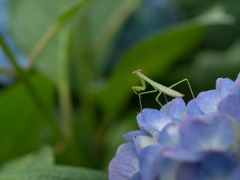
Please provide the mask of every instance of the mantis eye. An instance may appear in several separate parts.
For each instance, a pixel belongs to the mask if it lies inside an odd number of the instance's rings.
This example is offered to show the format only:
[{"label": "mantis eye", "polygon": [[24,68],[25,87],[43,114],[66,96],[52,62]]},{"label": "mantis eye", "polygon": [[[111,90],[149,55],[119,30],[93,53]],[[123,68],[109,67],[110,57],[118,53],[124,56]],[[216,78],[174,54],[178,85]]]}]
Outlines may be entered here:
[{"label": "mantis eye", "polygon": [[138,71],[141,72],[143,70],[139,69]]}]

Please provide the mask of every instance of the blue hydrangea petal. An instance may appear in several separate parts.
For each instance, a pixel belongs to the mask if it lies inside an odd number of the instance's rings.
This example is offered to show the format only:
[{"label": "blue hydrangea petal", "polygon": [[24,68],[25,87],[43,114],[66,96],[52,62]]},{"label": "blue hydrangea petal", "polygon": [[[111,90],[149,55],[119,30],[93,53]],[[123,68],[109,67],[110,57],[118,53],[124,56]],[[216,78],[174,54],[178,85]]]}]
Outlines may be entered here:
[{"label": "blue hydrangea petal", "polygon": [[161,111],[154,109],[143,109],[142,113],[139,113],[137,116],[137,121],[140,127],[140,125],[143,125],[148,126],[157,129],[159,131],[160,131],[169,123],[171,123],[171,118],[165,111]]},{"label": "blue hydrangea petal", "polygon": [[129,142],[125,143],[119,146],[117,150],[116,155],[117,155],[126,151],[130,151],[136,153],[135,150],[134,144],[132,142]]},{"label": "blue hydrangea petal", "polygon": [[197,120],[201,120],[207,123],[211,123],[212,122],[214,118],[218,117],[221,113],[217,111],[216,111],[214,112],[213,112],[203,116],[199,119]]},{"label": "blue hydrangea petal", "polygon": [[172,117],[178,119],[180,119],[183,114],[185,111],[186,105],[182,98],[177,98],[173,100],[168,110],[168,112],[171,116]]},{"label": "blue hydrangea petal", "polygon": [[179,144],[180,140],[179,128],[176,126],[172,124],[170,124],[166,126],[165,127],[161,132],[159,135],[158,142],[159,142],[167,146],[170,146],[171,147],[176,145]]},{"label": "blue hydrangea petal", "polygon": [[147,133],[151,135],[152,137],[156,131],[159,131],[157,129],[152,127],[140,124],[139,126],[142,132],[146,132],[145,135]]},{"label": "blue hydrangea petal", "polygon": [[133,140],[134,148],[137,155],[139,155],[141,148],[136,139],[136,137],[134,137]]},{"label": "blue hydrangea petal", "polygon": [[127,133],[122,135],[122,136],[125,140],[129,142],[133,142],[133,137],[135,137],[141,135],[147,135],[143,132],[139,131],[131,131]]},{"label": "blue hydrangea petal", "polygon": [[220,150],[224,151],[228,149],[232,141],[233,137],[233,128],[231,123],[229,119],[222,114],[216,116],[208,123],[201,120],[186,120],[181,123],[179,131],[180,131],[181,139],[181,143],[184,148],[189,151],[194,152],[198,152],[206,150]]},{"label": "blue hydrangea petal", "polygon": [[239,72],[237,79],[236,78],[235,82],[240,82],[240,74]]},{"label": "blue hydrangea petal", "polygon": [[219,96],[218,95],[218,91],[216,90],[209,90],[211,91],[202,92],[198,95],[197,99],[197,103],[201,111],[205,114],[207,114],[213,112],[217,110],[217,105],[220,100]]},{"label": "blue hydrangea petal", "polygon": [[141,180],[140,172],[136,173],[135,175],[128,179],[126,180]]},{"label": "blue hydrangea petal", "polygon": [[152,138],[148,136],[140,136],[136,137],[136,140],[140,147],[143,148],[150,145],[154,144],[153,138]]},{"label": "blue hydrangea petal", "polygon": [[181,120],[176,118],[172,118],[172,120],[173,124],[178,125],[181,123]]},{"label": "blue hydrangea petal", "polygon": [[195,163],[183,163],[183,165],[182,163],[178,169],[176,177],[177,175],[177,178],[175,179],[180,180],[208,180],[210,179],[206,179],[205,174],[202,172],[197,170],[201,168],[197,166],[199,165]]},{"label": "blue hydrangea petal", "polygon": [[176,180],[176,175],[178,164],[177,162],[164,157],[162,157],[160,162],[158,166],[160,167],[159,170],[159,179],[162,180]]},{"label": "blue hydrangea petal", "polygon": [[240,95],[240,80],[237,82],[236,82],[230,93],[231,94],[233,94]]},{"label": "blue hydrangea petal", "polygon": [[198,106],[196,99],[194,99],[188,102],[190,103],[187,104],[186,111],[186,115],[187,117],[196,118],[202,115],[203,115],[203,113]]},{"label": "blue hydrangea petal", "polygon": [[164,155],[164,157],[174,160],[178,161],[189,162],[195,162],[202,158],[204,155],[204,153],[193,153],[189,151],[186,150],[180,146],[174,146],[176,147],[167,148],[164,150],[162,154]]},{"label": "blue hydrangea petal", "polygon": [[236,158],[229,154],[225,154],[217,152],[212,152],[214,153],[210,153],[199,162],[197,163],[183,163],[179,168],[177,174],[177,180],[228,180],[239,180],[240,178],[240,168],[237,162]]},{"label": "blue hydrangea petal", "polygon": [[234,81],[230,80],[232,79],[224,78],[225,79],[221,78],[218,78],[216,82],[216,89],[219,93],[220,100],[221,99],[222,99],[227,96],[233,87],[234,85]]},{"label": "blue hydrangea petal", "polygon": [[232,95],[230,95],[225,98],[219,103],[218,108],[220,112],[225,113],[235,118],[240,122],[240,109],[239,111],[240,103],[240,95],[234,94]]},{"label": "blue hydrangea petal", "polygon": [[139,164],[138,156],[135,153],[128,151],[117,155],[117,156],[114,157],[110,163],[109,168],[109,179],[112,180],[125,180],[130,179],[130,178],[135,176],[140,171]]},{"label": "blue hydrangea petal", "polygon": [[234,94],[240,95],[240,73],[239,73],[234,85],[232,89],[229,94],[233,95]]},{"label": "blue hydrangea petal", "polygon": [[164,147],[160,144],[159,143],[146,147],[143,151],[143,153],[140,152],[141,160],[142,158],[140,167],[141,171],[140,172],[142,180],[154,180],[158,177],[159,173],[159,165],[161,165],[157,162],[161,160],[161,153]]},{"label": "blue hydrangea petal", "polygon": [[163,107],[161,107],[160,111],[168,112],[169,109],[172,103],[172,101],[168,102],[168,103],[163,105]]}]

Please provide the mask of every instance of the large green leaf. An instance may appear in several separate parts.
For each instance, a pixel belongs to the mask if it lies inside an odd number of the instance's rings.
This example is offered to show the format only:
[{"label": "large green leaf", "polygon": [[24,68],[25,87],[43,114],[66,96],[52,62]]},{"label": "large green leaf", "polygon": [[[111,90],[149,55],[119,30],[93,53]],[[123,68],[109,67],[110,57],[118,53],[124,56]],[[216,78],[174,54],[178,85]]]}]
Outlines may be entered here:
[{"label": "large green leaf", "polygon": [[13,160],[6,163],[1,167],[0,172],[3,173],[10,171],[19,170],[27,168],[36,167],[45,167],[49,166],[54,165],[54,157],[51,147],[45,145],[39,150],[37,152],[28,154],[24,156]]},{"label": "large green leaf", "polygon": [[0,163],[8,159],[31,151],[39,146],[43,142],[49,139],[49,136],[52,136],[52,132],[46,124],[45,121],[49,119],[42,112],[35,98],[38,97],[41,101],[41,106],[50,111],[52,110],[53,106],[53,87],[51,83],[44,77],[37,74],[27,79],[28,83],[27,87],[25,81],[20,82],[2,91],[0,95],[0,148],[1,150]]},{"label": "large green leaf", "polygon": [[[221,7],[217,7],[205,14],[198,17],[189,21],[174,26],[156,34],[151,37],[140,42],[130,49],[126,53],[121,60],[121,64],[126,65],[130,67],[135,69],[138,65],[141,59],[144,57],[144,59],[141,65],[142,69],[143,69],[142,73],[151,78],[163,75],[171,66],[179,58],[185,54],[197,45],[201,38],[204,30],[207,25],[216,24],[227,24],[231,23],[233,19],[231,15],[226,15]],[[131,86],[137,85],[140,83],[139,78],[131,74],[129,70],[125,69],[124,71],[123,67],[117,66],[117,67],[110,79],[108,86],[105,90],[96,95],[97,97],[102,109],[110,116],[115,116],[129,100],[130,96],[134,94],[131,89]],[[145,52],[147,54],[144,56]]]},{"label": "large green leaf", "polygon": [[[38,53],[39,49],[46,49],[41,55],[38,60],[35,67],[39,71],[44,74],[55,83],[58,81],[58,64],[62,62],[58,58],[59,52],[58,50],[59,42],[58,38],[54,38],[48,47],[49,40],[56,35],[59,29],[67,20],[72,18],[75,13],[77,12],[87,4],[88,0],[81,1],[81,0],[74,1],[54,0],[50,1],[46,0],[36,0],[32,1],[26,0],[20,0],[18,1],[11,1],[10,6],[11,27],[13,35],[17,41],[20,47],[24,49],[27,54],[32,53],[33,47],[35,47],[42,37],[47,38],[42,41],[40,45],[35,48],[36,54]],[[35,54],[31,55],[35,57]],[[49,30],[47,34],[45,34]],[[49,31],[50,26],[51,28]]]},{"label": "large green leaf", "polygon": [[79,168],[67,166],[54,166],[50,167],[34,168],[29,168],[25,170],[19,171],[15,171],[7,173],[2,173],[0,176],[0,180],[106,180],[108,179],[107,174],[104,173],[99,171],[83,168]]}]

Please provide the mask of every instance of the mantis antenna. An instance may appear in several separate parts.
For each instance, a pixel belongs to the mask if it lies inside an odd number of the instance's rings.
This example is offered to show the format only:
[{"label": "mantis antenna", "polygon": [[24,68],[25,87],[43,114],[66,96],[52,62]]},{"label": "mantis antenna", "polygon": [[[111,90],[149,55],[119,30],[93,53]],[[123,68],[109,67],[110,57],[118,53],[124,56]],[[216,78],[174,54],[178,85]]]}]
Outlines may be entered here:
[{"label": "mantis antenna", "polygon": [[141,61],[140,61],[137,69],[139,69],[140,66],[145,56],[148,52],[149,51],[145,52],[144,56],[142,57]]}]

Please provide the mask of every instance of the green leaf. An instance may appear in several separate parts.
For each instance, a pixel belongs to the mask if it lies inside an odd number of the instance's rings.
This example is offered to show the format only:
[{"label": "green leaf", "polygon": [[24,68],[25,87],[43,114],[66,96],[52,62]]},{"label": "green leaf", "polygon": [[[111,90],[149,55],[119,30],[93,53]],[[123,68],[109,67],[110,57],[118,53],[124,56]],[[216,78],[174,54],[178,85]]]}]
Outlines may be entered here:
[{"label": "green leaf", "polygon": [[[137,67],[141,59],[144,57],[144,59],[141,65],[142,69],[143,69],[142,73],[151,78],[162,76],[171,66],[175,62],[182,56],[195,47],[201,39],[206,25],[211,24],[210,21],[201,21],[197,18],[188,21],[171,27],[162,32],[160,32],[140,42],[133,47],[128,51],[126,53],[121,60],[121,64],[128,66],[134,69]],[[105,113],[112,117],[116,115],[129,100],[130,96],[134,94],[131,89],[131,86],[140,84],[139,79],[135,76],[132,75],[130,71],[118,65],[110,80],[108,86],[105,90],[96,95],[101,107]],[[223,12],[222,11],[222,15],[218,15],[219,19],[213,18],[213,24],[220,23],[226,23],[226,18],[222,17],[226,16],[230,17]],[[209,18],[212,17],[212,13],[207,12]],[[208,16],[206,15],[201,15],[206,19]],[[147,54],[144,56],[145,52]]]},{"label": "green leaf", "polygon": [[17,170],[21,170],[26,168],[37,167],[50,166],[54,164],[54,157],[51,147],[44,145],[46,146],[44,146],[36,152],[25,155],[24,156],[13,160],[6,163],[1,167],[0,172],[3,173],[10,171]]},{"label": "green leaf", "polygon": [[50,167],[32,168],[29,168],[25,170],[12,172],[6,173],[2,173],[0,176],[0,180],[107,180],[108,178],[107,174],[106,174],[102,172],[90,169],[84,168],[79,168],[68,166],[54,166]]},{"label": "green leaf", "polygon": [[[9,159],[29,152],[36,149],[43,142],[44,142],[53,136],[53,132],[46,123],[48,119],[43,113],[36,102],[34,95],[40,98],[42,104],[47,110],[52,111],[53,105],[53,85],[44,77],[38,74],[35,75],[27,78],[27,80],[32,88],[30,91],[26,85],[24,81],[20,82],[2,91],[0,95],[0,143],[1,154],[0,159],[0,163]],[[33,97],[32,92],[35,92]]]},{"label": "green leaf", "polygon": [[[46,0],[36,1],[22,0],[16,1],[18,2],[12,0],[10,4],[10,12],[12,31],[13,35],[19,44],[25,51],[28,54],[32,53],[30,58],[30,62],[29,66],[31,67],[35,61],[36,58],[41,54],[38,60],[36,64],[36,69],[45,75],[54,82],[56,83],[58,79],[58,63],[62,63],[58,59],[58,38],[56,38],[50,42],[50,40],[54,37],[65,22],[72,18],[75,13],[81,10],[87,3],[89,0],[80,1],[82,0],[72,1],[67,3],[63,0],[54,0],[50,1]],[[34,52],[31,51],[38,43],[38,45],[34,50]],[[46,48],[46,50],[42,55],[41,51]]]}]

